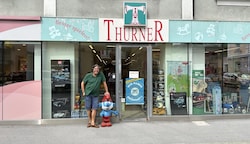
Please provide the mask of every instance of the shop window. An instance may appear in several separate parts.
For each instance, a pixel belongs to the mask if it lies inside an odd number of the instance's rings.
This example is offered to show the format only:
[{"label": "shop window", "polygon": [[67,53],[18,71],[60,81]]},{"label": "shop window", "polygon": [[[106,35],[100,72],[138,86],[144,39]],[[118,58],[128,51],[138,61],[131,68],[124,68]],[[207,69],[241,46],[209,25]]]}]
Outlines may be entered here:
[{"label": "shop window", "polygon": [[34,45],[33,45],[22,43],[5,42],[4,44],[3,57],[3,64],[2,66],[3,70],[3,74],[4,78],[3,81],[3,85],[6,85],[18,82],[26,81],[30,80],[34,80],[34,65],[33,67],[34,59]]},{"label": "shop window", "polygon": [[223,113],[228,114],[243,114],[248,113],[249,103],[249,94],[248,89],[250,81],[249,60],[249,44],[228,44],[227,47],[227,52],[224,56],[224,60],[223,65],[227,65],[224,67],[227,68],[224,72],[223,77],[223,92],[222,103],[223,101],[222,107]]},{"label": "shop window", "polygon": [[[0,51],[1,63],[0,69],[1,77],[1,92],[0,96],[3,100],[1,104],[2,110],[0,113],[2,120],[26,120],[41,119],[41,83],[40,74],[41,76],[40,67],[40,53],[41,47],[40,43],[32,42],[6,42],[8,41],[2,43]],[[36,72],[34,67],[37,67]]]},{"label": "shop window", "polygon": [[[201,94],[197,95],[204,95],[204,101],[201,106],[204,111],[202,112],[203,114],[207,113],[216,114],[243,114],[248,113],[248,109],[250,104],[249,98],[249,94],[248,90],[250,82],[249,53],[249,44],[224,44],[220,45],[216,44],[205,45],[205,79],[206,85],[205,83],[206,90]],[[216,89],[218,93],[214,93]]]},{"label": "shop window", "polygon": [[166,110],[165,95],[165,89],[164,91],[165,85],[165,73],[164,68],[163,66],[164,62],[162,62],[163,53],[160,48],[154,48],[152,52],[153,64],[153,115],[165,115],[167,114]]},{"label": "shop window", "polygon": [[177,43],[179,44],[159,45],[158,47],[154,47],[152,52],[153,64],[153,110],[152,115],[184,115],[188,114],[187,99],[189,96],[189,69],[188,48],[186,44],[181,44]]}]

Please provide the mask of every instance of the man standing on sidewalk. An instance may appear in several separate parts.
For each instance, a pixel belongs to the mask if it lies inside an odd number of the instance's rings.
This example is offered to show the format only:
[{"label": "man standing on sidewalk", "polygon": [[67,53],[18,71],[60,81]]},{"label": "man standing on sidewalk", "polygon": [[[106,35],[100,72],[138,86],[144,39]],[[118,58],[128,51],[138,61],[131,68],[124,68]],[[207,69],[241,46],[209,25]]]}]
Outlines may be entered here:
[{"label": "man standing on sidewalk", "polygon": [[98,128],[100,127],[95,123],[96,114],[96,111],[98,107],[99,102],[100,88],[101,84],[103,84],[105,92],[104,96],[107,92],[109,94],[105,76],[104,76],[103,72],[100,72],[100,67],[98,64],[94,64],[92,68],[92,72],[86,74],[83,79],[81,83],[81,88],[83,96],[85,96],[85,106],[87,111],[88,117],[88,123],[87,127],[91,127]]}]

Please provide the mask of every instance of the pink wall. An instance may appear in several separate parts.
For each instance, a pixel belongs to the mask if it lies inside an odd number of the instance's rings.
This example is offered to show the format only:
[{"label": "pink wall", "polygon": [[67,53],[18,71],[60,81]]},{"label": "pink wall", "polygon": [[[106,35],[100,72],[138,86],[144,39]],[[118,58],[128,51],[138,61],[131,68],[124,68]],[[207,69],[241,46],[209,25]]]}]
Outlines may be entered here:
[{"label": "pink wall", "polygon": [[[1,102],[2,98],[0,101],[0,106],[1,106],[0,110],[1,120],[34,120],[41,119],[41,103],[42,99],[41,95],[41,81],[23,81],[25,82],[20,82],[7,85],[0,87],[1,90],[2,88],[2,93],[3,101]],[[1,95],[0,93],[0,97],[1,99]]]}]

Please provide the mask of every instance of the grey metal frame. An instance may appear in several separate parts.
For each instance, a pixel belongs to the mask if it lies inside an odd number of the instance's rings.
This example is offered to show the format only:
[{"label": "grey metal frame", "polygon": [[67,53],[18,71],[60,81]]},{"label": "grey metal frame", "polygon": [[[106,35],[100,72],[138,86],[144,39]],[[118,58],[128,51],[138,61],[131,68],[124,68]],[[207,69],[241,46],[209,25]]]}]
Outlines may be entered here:
[{"label": "grey metal frame", "polygon": [[152,106],[153,100],[152,95],[153,83],[152,78],[153,80],[152,76],[153,78],[152,73],[153,73],[152,70],[152,47],[153,46],[149,45],[147,47],[147,120],[150,120],[150,117],[152,117]]}]

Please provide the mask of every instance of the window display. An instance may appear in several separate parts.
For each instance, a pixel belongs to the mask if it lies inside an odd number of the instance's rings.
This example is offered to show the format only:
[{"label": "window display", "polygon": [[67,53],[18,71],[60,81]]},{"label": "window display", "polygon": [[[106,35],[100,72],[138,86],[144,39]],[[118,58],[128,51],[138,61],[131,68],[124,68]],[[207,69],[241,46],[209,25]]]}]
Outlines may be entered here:
[{"label": "window display", "polygon": [[162,67],[160,67],[159,54],[160,53],[156,52],[153,55],[154,60],[153,61],[153,114],[156,115],[164,115],[166,114],[165,99],[165,89],[164,91],[165,85],[165,80],[164,71]]},{"label": "window display", "polygon": [[193,110],[193,114],[197,114],[212,113],[213,111],[212,94],[206,92],[206,88],[208,87],[207,83],[204,79],[204,71],[202,70],[193,70],[192,79],[193,79],[192,84],[193,94],[192,92]]},{"label": "window display", "polygon": [[52,83],[51,81],[52,93],[52,118],[62,118],[71,117],[71,92],[70,72],[70,61],[68,60],[51,60],[51,77]]},{"label": "window display", "polygon": [[[205,58],[206,64],[205,73],[206,71],[206,77],[205,79],[207,84],[206,93],[209,94],[213,93],[213,88],[216,86],[221,88],[221,99],[217,96],[213,96],[213,100],[214,102],[216,97],[217,101],[221,101],[221,112],[224,114],[243,114],[248,113],[249,91],[250,78],[249,75],[250,71],[249,70],[249,44],[226,44],[224,45],[211,45],[205,48],[206,52]],[[214,104],[212,109],[215,109]],[[216,112],[212,112],[216,114]]]},{"label": "window display", "polygon": [[76,94],[74,102],[74,108],[71,112],[71,118],[80,118],[87,117],[87,112],[85,108],[85,98],[81,95],[83,94],[79,93],[77,94]]}]

